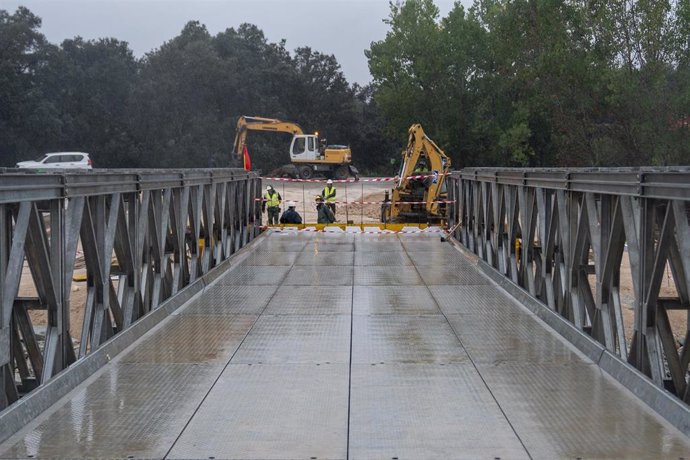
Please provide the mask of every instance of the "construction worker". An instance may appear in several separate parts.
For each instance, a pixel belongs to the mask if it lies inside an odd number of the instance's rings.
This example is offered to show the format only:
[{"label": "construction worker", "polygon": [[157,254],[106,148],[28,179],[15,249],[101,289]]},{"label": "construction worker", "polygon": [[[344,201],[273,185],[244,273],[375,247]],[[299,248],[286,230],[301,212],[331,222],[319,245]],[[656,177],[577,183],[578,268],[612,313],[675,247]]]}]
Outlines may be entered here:
[{"label": "construction worker", "polygon": [[336,190],[331,179],[328,178],[326,187],[323,190],[321,194],[322,197],[334,216],[336,212]]},{"label": "construction worker", "polygon": [[302,224],[302,219],[295,209],[296,205],[295,201],[288,201],[288,208],[283,214],[280,218],[280,224]]},{"label": "construction worker", "polygon": [[316,198],[317,205],[316,207],[318,215],[317,218],[317,223],[322,224],[329,224],[335,222],[335,216],[328,205],[324,203],[324,199],[321,195],[317,195]]},{"label": "construction worker", "polygon": [[266,192],[263,197],[262,206],[262,212],[267,210],[268,221],[268,225],[277,225],[279,220],[280,210],[280,205],[282,201],[282,198],[278,192],[269,184],[266,188]]}]

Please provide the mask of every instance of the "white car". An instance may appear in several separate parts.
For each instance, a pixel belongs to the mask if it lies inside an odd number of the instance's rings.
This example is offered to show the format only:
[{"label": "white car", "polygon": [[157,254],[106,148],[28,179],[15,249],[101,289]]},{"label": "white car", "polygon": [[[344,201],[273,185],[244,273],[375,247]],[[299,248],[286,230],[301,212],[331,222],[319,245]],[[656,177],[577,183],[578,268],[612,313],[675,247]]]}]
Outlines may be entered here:
[{"label": "white car", "polygon": [[47,153],[41,158],[35,161],[24,161],[16,164],[16,168],[47,169],[93,169],[93,164],[88,153],[78,152],[58,152],[54,153]]}]

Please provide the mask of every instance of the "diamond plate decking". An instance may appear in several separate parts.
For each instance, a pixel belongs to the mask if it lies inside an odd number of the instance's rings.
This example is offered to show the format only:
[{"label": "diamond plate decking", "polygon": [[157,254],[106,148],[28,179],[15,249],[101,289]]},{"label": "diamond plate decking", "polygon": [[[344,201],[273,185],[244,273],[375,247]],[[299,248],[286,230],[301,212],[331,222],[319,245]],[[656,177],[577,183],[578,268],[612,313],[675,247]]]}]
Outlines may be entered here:
[{"label": "diamond plate decking", "polygon": [[434,235],[273,234],[257,240],[250,252],[194,299],[0,447],[0,458],[106,457],[111,458],[287,459],[630,458],[690,458],[690,441],[572,347],[480,273],[473,262]]}]

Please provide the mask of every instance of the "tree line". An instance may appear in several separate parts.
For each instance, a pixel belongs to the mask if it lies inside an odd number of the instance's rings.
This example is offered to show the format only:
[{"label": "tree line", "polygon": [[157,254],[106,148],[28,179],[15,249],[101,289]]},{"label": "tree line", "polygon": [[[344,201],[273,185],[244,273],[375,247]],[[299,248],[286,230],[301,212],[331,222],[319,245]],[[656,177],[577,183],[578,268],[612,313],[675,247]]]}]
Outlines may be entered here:
[{"label": "tree line", "polygon": [[[138,59],[126,43],[111,37],[88,41],[78,37],[53,45],[40,33],[41,19],[23,6],[12,13],[0,9],[0,167],[53,151],[77,150],[90,152],[97,167],[190,167],[227,166],[238,115],[258,115],[298,122],[308,131],[320,131],[331,144],[350,144],[354,162],[363,172],[392,174],[410,124],[420,122],[430,136],[452,157],[455,166],[598,166],[687,164],[690,157],[690,0],[660,1],[481,0],[466,11],[459,3],[443,18],[432,0],[408,0],[401,6],[391,5],[387,35],[365,51],[374,82],[364,87],[347,82],[335,57],[304,46],[289,52],[284,41],[270,43],[258,26],[246,24],[211,35],[203,24],[191,20],[177,36]],[[289,135],[252,133],[249,138],[253,166],[267,171],[288,161]]]},{"label": "tree line", "polygon": [[689,164],[690,153],[690,0],[480,0],[466,11],[459,3],[442,19],[432,0],[409,0],[400,8],[392,7],[388,22],[390,30],[384,39],[373,44],[367,52],[375,89],[374,99],[385,116],[390,134],[404,129],[412,118],[433,129],[435,141],[452,153],[456,165],[545,166],[617,166]]},{"label": "tree line", "polygon": [[[119,168],[190,168],[228,165],[238,116],[257,115],[297,122],[308,131],[323,133],[330,144],[349,144],[356,155],[356,164],[365,170],[374,172],[382,169],[399,148],[399,142],[384,136],[382,118],[371,98],[371,89],[348,84],[335,57],[306,47],[289,52],[284,42],[270,43],[258,27],[246,23],[211,36],[204,25],[194,21],[187,23],[179,35],[137,60],[127,43],[113,38],[87,40],[77,37],[57,45],[49,43],[40,32],[41,19],[21,6],[13,13],[0,10],[0,166],[11,166],[21,160],[32,159],[50,151],[85,151],[91,154],[96,167]],[[289,161],[290,134],[254,133],[249,136],[253,166],[266,171]]]}]

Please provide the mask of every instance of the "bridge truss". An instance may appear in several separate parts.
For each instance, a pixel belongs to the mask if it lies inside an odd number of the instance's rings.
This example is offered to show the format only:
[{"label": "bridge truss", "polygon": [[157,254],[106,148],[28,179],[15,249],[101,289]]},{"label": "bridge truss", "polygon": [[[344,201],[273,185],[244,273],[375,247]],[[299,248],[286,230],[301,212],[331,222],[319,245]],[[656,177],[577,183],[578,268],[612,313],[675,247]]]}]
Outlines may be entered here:
[{"label": "bridge truss", "polygon": [[[630,169],[470,169],[454,172],[448,181],[449,199],[454,201],[449,210],[451,228],[455,225],[454,236],[497,271],[599,342],[607,349],[645,374],[658,386],[671,392],[686,403],[690,403],[690,386],[688,382],[690,347],[684,346],[690,339],[690,326],[687,320],[690,307],[690,170],[686,168]],[[621,292],[621,264],[626,251],[630,266],[634,315],[631,337],[626,335]],[[675,337],[668,314],[674,310],[683,310],[686,320],[679,340]],[[672,283],[673,296],[660,296],[662,283]]]},{"label": "bridge truss", "polygon": [[[17,401],[20,396],[45,383],[59,372],[97,349],[108,339],[124,330],[223,261],[259,234],[261,214],[254,199],[260,195],[260,180],[256,174],[240,170],[223,169],[186,171],[156,170],[130,172],[121,170],[71,173],[23,174],[10,170],[0,174],[0,410]],[[71,323],[70,309],[76,260],[84,263],[86,300],[79,314],[82,326],[78,331]],[[39,335],[31,318],[44,311],[45,333]],[[19,296],[20,287],[33,293]]]}]

